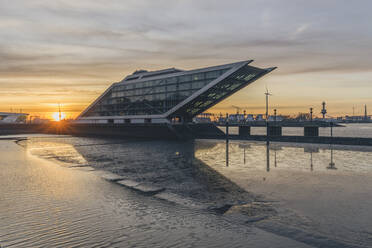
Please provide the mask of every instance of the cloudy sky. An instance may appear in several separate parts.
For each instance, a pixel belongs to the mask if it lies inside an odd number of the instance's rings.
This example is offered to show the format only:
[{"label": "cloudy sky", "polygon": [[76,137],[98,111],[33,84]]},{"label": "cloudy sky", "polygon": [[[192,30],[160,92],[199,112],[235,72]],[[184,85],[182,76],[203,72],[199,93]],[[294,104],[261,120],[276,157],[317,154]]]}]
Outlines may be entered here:
[{"label": "cloudy sky", "polygon": [[57,102],[61,103],[67,115],[76,115],[98,96],[112,83],[120,80],[136,69],[156,70],[171,67],[190,69],[250,59],[255,59],[253,65],[265,67],[278,66],[277,70],[214,107],[213,112],[233,111],[231,105],[238,105],[252,113],[263,112],[265,85],[272,91],[271,106],[278,109],[278,113],[291,114],[308,111],[311,106],[319,113],[323,99],[327,104],[330,115],[351,114],[354,104],[356,114],[361,114],[365,103],[372,108],[372,0],[345,1],[341,0],[231,0],[227,1],[209,0],[58,0],[51,1],[31,0],[0,0],[0,111],[19,110],[48,117],[57,110]]}]

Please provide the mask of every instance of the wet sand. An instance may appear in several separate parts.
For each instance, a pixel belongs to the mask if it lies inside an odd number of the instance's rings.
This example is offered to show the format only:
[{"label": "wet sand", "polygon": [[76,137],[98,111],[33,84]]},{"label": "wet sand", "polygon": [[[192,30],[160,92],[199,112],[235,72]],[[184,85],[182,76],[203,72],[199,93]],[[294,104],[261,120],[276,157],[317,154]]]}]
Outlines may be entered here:
[{"label": "wet sand", "polygon": [[155,197],[149,197],[103,179],[97,171],[86,166],[71,166],[81,164],[85,159],[81,156],[74,156],[62,163],[54,161],[55,157],[49,156],[49,160],[40,158],[30,152],[27,145],[22,147],[9,140],[0,140],[0,146],[1,168],[0,173],[0,221],[0,246],[5,247],[248,247],[310,247],[304,244],[237,222],[208,210],[199,210],[161,200]]},{"label": "wet sand", "polygon": [[[42,158],[42,161],[53,162],[53,166],[92,176],[143,199],[151,199],[152,203],[162,211],[165,206],[175,213],[181,209],[188,212],[191,216],[209,216],[226,221],[227,225],[243,232],[255,230],[277,236],[314,247],[371,247],[370,207],[372,196],[370,191],[372,168],[369,163],[372,159],[372,147],[334,146],[324,145],[281,143],[272,143],[268,150],[264,143],[231,141],[229,167],[226,167],[225,154],[225,142],[201,140],[193,142],[147,141],[89,138],[62,136],[33,137],[16,142],[28,155],[28,159]],[[211,242],[211,246],[231,246],[218,239],[218,242]],[[244,238],[236,243],[237,247],[244,247]],[[329,168],[331,153],[333,157],[333,168]],[[214,222],[208,218],[200,220],[195,217],[201,224],[206,220]],[[96,190],[92,184],[92,191]],[[160,208],[157,203],[162,204]]]}]

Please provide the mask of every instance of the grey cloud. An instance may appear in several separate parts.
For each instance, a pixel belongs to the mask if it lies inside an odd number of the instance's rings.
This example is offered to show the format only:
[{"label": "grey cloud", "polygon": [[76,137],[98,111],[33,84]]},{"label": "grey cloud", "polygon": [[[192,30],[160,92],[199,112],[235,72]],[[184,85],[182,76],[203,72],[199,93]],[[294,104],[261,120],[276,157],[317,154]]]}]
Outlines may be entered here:
[{"label": "grey cloud", "polygon": [[[25,1],[0,2],[0,78],[13,78],[13,82],[24,77],[60,79],[67,79],[63,84],[67,87],[74,86],[68,79],[75,79],[77,85],[99,87],[105,82],[118,81],[133,70],[140,68],[159,69],[170,66],[192,68],[202,65],[215,64],[253,58],[259,66],[279,66],[272,77],[295,74],[328,73],[342,72],[347,73],[370,72],[372,67],[372,32],[370,26],[372,2],[362,0],[355,3],[342,0],[317,1],[293,0],[280,1],[272,0],[254,0],[250,1],[236,0],[227,1],[167,0],[155,1],[135,0],[91,1],[85,0]],[[1,82],[0,88],[13,87]]]}]

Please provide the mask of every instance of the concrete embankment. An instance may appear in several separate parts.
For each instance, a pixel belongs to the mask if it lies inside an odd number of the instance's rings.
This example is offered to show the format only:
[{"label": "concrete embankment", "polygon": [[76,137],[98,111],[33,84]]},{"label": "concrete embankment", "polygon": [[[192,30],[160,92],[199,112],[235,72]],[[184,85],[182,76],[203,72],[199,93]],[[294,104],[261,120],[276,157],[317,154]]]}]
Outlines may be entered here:
[{"label": "concrete embankment", "polygon": [[[170,139],[226,139],[226,135],[220,130],[213,125],[200,124],[180,125],[150,124],[135,125],[109,124],[78,124],[56,123],[50,124],[4,124],[0,125],[0,135],[22,134],[31,133],[58,134],[80,136],[124,137],[155,139],[163,140]],[[269,141],[281,142],[304,143],[329,144],[349,145],[372,146],[372,138],[352,137],[306,136],[270,136]],[[233,135],[229,134],[229,139],[234,140],[243,140],[266,141],[267,137],[264,135]]]},{"label": "concrete embankment", "polygon": [[213,124],[188,124],[188,125],[160,123],[126,124],[80,124],[65,122],[50,122],[52,123],[40,124],[0,124],[0,135],[20,134],[31,133],[55,134],[81,136],[121,137],[142,138],[148,139],[179,140],[188,140],[203,134],[212,135],[220,135],[224,133]]},{"label": "concrete embankment", "polygon": [[133,137],[138,138],[175,139],[177,138],[171,130],[166,125],[160,124],[152,124],[148,125],[144,124],[133,125],[129,124],[76,124],[62,122],[58,123],[34,124],[0,124],[0,135],[20,134],[31,133],[56,134],[82,136],[93,136],[116,137]]},{"label": "concrete embankment", "polygon": [[39,133],[43,133],[42,130],[47,126],[40,124],[0,124],[0,135],[9,135],[20,134]]}]

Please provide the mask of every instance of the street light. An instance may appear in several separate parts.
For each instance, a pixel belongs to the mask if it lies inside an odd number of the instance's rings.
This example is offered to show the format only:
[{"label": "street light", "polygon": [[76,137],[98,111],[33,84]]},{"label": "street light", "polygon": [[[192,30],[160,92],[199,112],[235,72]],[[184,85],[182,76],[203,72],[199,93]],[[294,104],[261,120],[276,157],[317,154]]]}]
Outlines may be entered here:
[{"label": "street light", "polygon": [[268,99],[271,94],[269,93],[267,88],[266,87],[266,92],[264,93],[266,97],[266,133],[267,131],[266,140],[267,146],[269,143],[269,133],[268,126],[269,128],[268,119]]}]

